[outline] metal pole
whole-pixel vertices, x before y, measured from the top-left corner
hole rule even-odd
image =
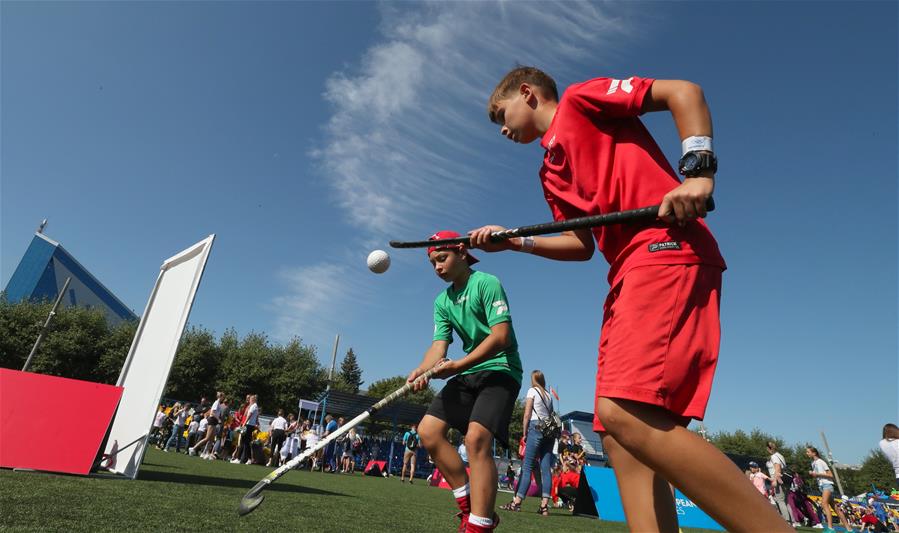
[[[320,426],[324,424],[324,419],[326,415],[326,407],[331,385],[333,375],[336,363],[336,358],[339,341],[339,334],[337,334],[335,340],[332,356],[332,364],[330,369],[324,397],[322,404],[322,409],[320,421]]]
[[[830,461],[835,480],[841,496],[842,497],[845,493],[843,490],[837,469],[835,460],[834,460],[825,435],[823,431],[820,432],[828,457]]]
[[[42,342],[51,321],[55,315],[58,307],[65,294],[71,280],[71,277],[67,277],[62,289],[59,293],[55,302],[44,324],[22,369],[23,372],[28,370],[39,347]]]

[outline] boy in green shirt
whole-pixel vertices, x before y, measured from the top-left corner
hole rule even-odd
[[[460,532],[480,532],[494,530],[499,522],[494,510],[497,488],[497,473],[492,450],[493,439],[507,443],[509,423],[522,378],[522,368],[505,293],[497,277],[469,268],[477,261],[463,245],[428,248],[428,257],[437,275],[451,285],[438,295],[434,304],[434,339],[419,366],[409,374],[408,381],[412,382],[435,364],[442,364],[434,377],[452,378],[435,398],[418,427],[422,443],[453,490],[460,513]],[[456,448],[446,439],[451,427],[463,432],[470,465],[470,480]],[[453,361],[445,358],[454,330],[462,341],[466,357]],[[459,237],[458,232],[442,231],[431,236],[431,240]],[[415,390],[423,389],[428,383],[419,381]]]

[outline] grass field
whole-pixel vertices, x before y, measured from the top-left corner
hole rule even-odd
[[[236,511],[241,496],[272,469],[259,466],[233,465],[222,461],[210,462],[193,457],[149,449],[137,481],[45,474],[0,470],[0,530],[11,531],[253,531],[378,532],[455,531],[458,522],[453,517],[455,507],[449,491],[426,486],[422,479],[413,485],[401,484],[397,479],[298,471],[290,472],[266,490],[266,500],[253,514],[239,518]],[[549,518],[536,515],[537,501],[531,497],[519,513],[501,512],[501,530],[512,532],[571,532],[588,531],[625,532],[624,525],[575,516],[561,510],[553,510]],[[498,502],[503,503],[511,496],[500,492]]]

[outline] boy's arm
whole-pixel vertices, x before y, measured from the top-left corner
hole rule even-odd
[[[447,361],[435,375],[435,377],[448,377],[466,370],[492,357],[510,345],[512,336],[510,322],[501,322],[491,327],[491,332],[477,347],[464,357],[458,360],[452,361]]]
[[[521,238],[517,237],[498,242],[493,242],[489,239],[492,232],[506,230],[502,226],[488,225],[469,232],[471,247],[481,249],[487,252],[493,252],[507,250],[528,252],[532,254],[550,259],[564,261],[585,261],[591,259],[595,249],[592,232],[588,229],[583,229],[564,232],[558,236]]]
[[[426,372],[440,361],[445,359],[448,351],[449,341],[443,340],[434,340],[431,345],[425,353],[420,365],[411,372],[407,378],[407,382],[414,382],[416,378]],[[425,389],[428,384],[428,380],[421,380],[415,383],[413,390],[417,391]]]
[[[701,87],[691,82],[679,80],[655,80],[644,98],[641,111],[646,112],[669,110],[678,129],[681,140],[694,136],[713,137],[711,116]],[[714,190],[714,173],[709,169],[697,176],[685,178],[683,183],[664,196],[658,216],[670,222],[674,218],[681,225],[689,220],[706,215],[706,202]]]

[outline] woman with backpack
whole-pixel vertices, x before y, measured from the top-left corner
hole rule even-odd
[[[551,469],[553,465],[553,449],[554,443],[561,433],[561,427],[555,425],[552,399],[546,389],[545,378],[541,370],[533,370],[531,376],[531,386],[527,391],[524,408],[523,427],[525,431],[525,451],[522,461],[522,470],[519,479],[517,492],[512,501],[500,507],[505,510],[519,511],[529,489],[532,472],[538,477],[538,484],[541,489],[542,501],[537,513],[548,517],[552,482]]]

